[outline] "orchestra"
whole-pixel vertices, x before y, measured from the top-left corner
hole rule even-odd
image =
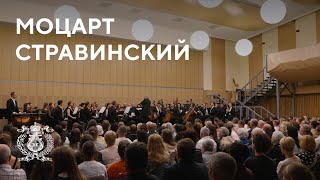
[[[153,104],[148,97],[144,97],[141,103],[136,105],[130,104],[125,104],[121,105],[114,101],[106,103],[105,105],[101,107],[94,101],[91,105],[88,101],[80,103],[78,106],[73,101],[69,101],[64,108],[63,100],[58,100],[56,105],[52,102],[45,102],[42,109],[38,109],[38,107],[33,107],[31,102],[24,103],[23,112],[20,112],[16,99],[17,95],[14,91],[7,103],[7,107],[8,119],[12,119],[15,124],[19,126],[31,123],[36,120],[40,123],[53,127],[63,121],[68,121],[68,128],[71,128],[73,123],[77,122],[85,125],[92,119],[102,122],[104,120],[108,120],[112,123],[122,121],[126,123],[133,121],[138,123],[151,121],[160,124],[168,122],[181,124],[189,122],[189,121],[193,123],[196,119],[200,119],[203,123],[208,118],[213,120],[216,118],[223,120],[229,120],[237,116],[234,106],[230,103],[226,105],[220,102],[208,104],[207,103],[199,105],[195,103],[191,99],[181,104],[177,98],[170,103],[164,104],[164,100],[153,101]],[[22,118],[29,118],[27,120]]]

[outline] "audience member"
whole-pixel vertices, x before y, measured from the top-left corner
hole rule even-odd
[[[126,169],[126,165],[124,157],[126,148],[130,143],[130,142],[126,140],[123,140],[119,142],[118,151],[118,153],[120,157],[120,161],[113,163],[109,166],[107,170],[108,180],[118,180],[123,178],[128,174]]]
[[[308,167],[300,163],[292,163],[287,166],[286,167],[283,172],[283,179],[288,180],[316,180],[316,179]]]
[[[210,180],[232,180],[235,178],[237,166],[236,162],[233,157],[226,153],[222,152],[218,152],[218,153],[213,154],[209,162],[209,170],[208,172]]]
[[[116,137],[115,144],[117,147],[119,143],[121,140],[127,140],[131,143],[133,142],[128,138],[126,137],[127,133],[127,129],[126,126],[123,125],[119,127],[117,131],[118,137],[117,139]]]
[[[120,160],[120,157],[118,153],[118,147],[115,145],[115,141],[117,136],[115,132],[110,130],[106,132],[104,138],[107,145],[107,146],[104,150],[100,151],[102,155],[102,160],[104,165],[108,168],[108,166],[112,163],[116,162],[116,161]]]

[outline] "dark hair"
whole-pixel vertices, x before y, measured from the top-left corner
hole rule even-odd
[[[115,131],[113,132],[117,132],[118,128],[118,125],[116,123],[112,123],[110,126],[110,130]]]
[[[173,146],[177,144],[174,142],[173,136],[173,132],[169,129],[164,129],[162,132],[162,137],[164,142],[168,144],[173,145]]]
[[[192,161],[194,159],[195,149],[195,145],[194,141],[188,138],[184,138],[186,139],[183,139],[178,142],[177,149],[179,158],[184,161]]]
[[[103,120],[102,124],[101,125],[103,129],[104,130],[108,130],[108,129],[110,125],[109,121],[107,120]]]
[[[217,141],[218,140],[217,133],[217,129],[215,125],[211,124],[210,124],[207,126],[210,131],[210,135],[213,139],[213,140]]]
[[[137,143],[133,143],[127,146],[125,153],[125,159],[127,167],[129,171],[141,169],[145,169],[147,168],[148,160],[148,152],[146,144],[139,142],[135,142]]]
[[[197,143],[198,139],[196,132],[193,130],[186,130],[183,134],[183,138],[187,138],[191,139],[194,143]]]
[[[174,127],[177,133],[184,131],[185,131],[186,127],[184,125],[180,124],[176,124]]]
[[[96,153],[96,147],[93,141],[90,140],[90,141],[85,142],[82,147],[82,153],[84,157],[84,160],[90,160],[94,159],[94,157]]]
[[[80,140],[79,145],[79,149],[82,150],[82,147],[85,142],[90,141],[94,141],[93,137],[89,134],[84,134],[82,138]]]
[[[130,130],[131,134],[133,134],[137,132],[137,126],[135,124],[131,124],[130,126]]]
[[[94,126],[93,126],[89,128],[89,134],[94,138],[92,139],[96,140],[98,136],[98,129]]]
[[[147,144],[147,141],[148,137],[146,132],[144,131],[137,131],[137,140],[138,142],[142,142],[146,144]]]
[[[0,144],[5,144],[9,146],[10,148],[12,141],[11,135],[10,135],[7,133],[1,133],[0,136]]]
[[[44,162],[37,162],[33,169],[32,170],[31,178],[32,180],[36,180],[51,179],[53,175],[53,166],[52,162],[46,161]]]
[[[11,92],[10,94],[11,98],[15,93],[16,92]]]
[[[61,123],[60,124],[63,129],[67,128],[68,124],[68,122],[66,121],[61,121]]]
[[[245,161],[249,156],[249,150],[247,146],[236,141],[236,142],[233,143],[230,148],[230,154],[238,163],[243,164]]]
[[[64,172],[68,174],[69,179],[74,180],[80,180],[85,179],[83,175],[80,172],[77,165],[74,154],[73,153],[68,147],[65,146],[62,146],[55,148],[52,152],[53,168],[54,166],[53,176],[55,177],[59,176],[57,175]]]
[[[126,147],[131,143],[127,140],[121,140],[118,145],[118,153],[121,159],[124,159]]]
[[[295,142],[295,143],[299,149],[300,147],[298,136],[298,129],[294,126],[287,126],[287,132],[288,136],[293,138]]]
[[[255,148],[255,151],[259,153],[266,153],[271,147],[272,146],[270,138],[267,134],[256,134],[253,139],[253,144]]]
[[[58,100],[57,103],[58,105],[62,105],[63,101],[64,100]]]
[[[70,147],[73,147],[74,148],[77,144],[78,143],[80,142],[81,134],[80,130],[78,128],[74,128],[73,130],[72,128],[69,139],[70,143]]]
[[[67,106],[71,106],[72,102],[73,101],[69,101],[67,104]]]
[[[97,124],[96,120],[92,119],[88,122],[87,129],[88,129],[92,127],[96,127],[97,125]]]

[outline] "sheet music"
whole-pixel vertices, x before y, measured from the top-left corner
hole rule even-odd
[[[126,108],[124,112],[124,114],[128,114],[131,108],[131,106],[130,106],[126,107]]]
[[[139,111],[141,111],[143,109],[141,108],[135,108]]]
[[[74,112],[73,110],[73,115],[76,115],[78,111],[78,107],[75,107]]]
[[[106,109],[106,107],[102,107],[99,111],[99,114],[102,114]]]

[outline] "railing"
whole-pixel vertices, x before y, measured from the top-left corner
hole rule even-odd
[[[268,110],[262,106],[249,106],[249,107],[259,114],[261,117],[274,117],[274,114],[272,113]]]
[[[267,66],[266,66],[256,75],[241,89],[237,92],[237,96],[240,101],[244,104],[248,102],[250,100],[256,95],[266,86],[272,81],[276,78],[272,77],[273,76],[264,76],[268,74],[267,70]]]
[[[263,117],[250,107],[245,105],[245,104],[238,100],[237,100],[235,104],[239,104],[239,105],[235,107],[235,108],[238,113],[238,111],[240,112],[239,119],[243,119],[244,111],[246,115],[246,118],[256,118],[256,116],[259,118],[263,118]]]

